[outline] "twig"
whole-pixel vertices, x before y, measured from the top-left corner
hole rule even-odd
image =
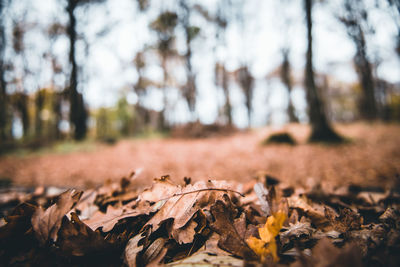
[[[203,188],[205,189],[200,189],[187,192],[180,193],[176,193],[169,197],[163,199],[157,200],[160,201],[167,200],[174,197],[179,196],[188,195],[186,194],[196,193],[204,191],[221,191],[230,192],[238,194],[242,197],[244,197],[245,196],[241,193],[237,191],[229,189],[213,188]]]

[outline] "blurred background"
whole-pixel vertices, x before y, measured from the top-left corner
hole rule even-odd
[[[187,176],[197,179],[213,178],[246,181],[267,174],[291,183],[308,183],[309,177],[334,184],[351,183],[394,186],[400,185],[400,69],[400,2],[395,0],[297,0],[172,0],[0,0],[0,184],[77,186],[88,187],[141,170],[143,180],[168,174],[177,179]],[[328,146],[319,142],[340,143],[344,145]]]
[[[314,123],[322,118],[310,113],[322,113],[325,121],[348,122],[362,119],[396,121],[400,120],[400,3],[394,0],[277,1],[243,0],[196,1],[192,0],[167,1],[162,0],[64,0],[18,1],[2,0],[0,26],[1,47],[0,138],[3,149],[22,143],[37,146],[63,139],[116,138],[152,132],[164,132],[188,122],[224,125],[242,128],[284,124],[289,122]]]

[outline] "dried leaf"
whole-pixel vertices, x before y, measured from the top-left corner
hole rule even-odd
[[[244,236],[240,236],[237,229],[233,226],[233,215],[227,206],[219,199],[211,208],[211,212],[215,219],[215,222],[211,224],[211,228],[220,235],[220,239],[218,243],[219,247],[237,256],[239,256],[245,259],[253,259],[257,257],[245,241]]]
[[[125,218],[134,217],[141,215],[148,215],[150,212],[150,206],[148,202],[139,202],[137,205],[133,206],[133,204],[129,203],[121,207],[116,208],[111,205],[107,206],[107,210],[106,213],[99,211],[94,214],[89,220],[84,221],[93,231],[101,227],[103,232],[107,232],[111,231],[117,222]]]
[[[129,267],[133,267],[137,266],[137,258],[139,253],[144,250],[144,245],[142,241],[146,238],[147,233],[146,232],[142,232],[129,240],[125,248],[124,255],[124,261]],[[141,242],[140,246],[139,242]]]
[[[157,259],[158,261],[162,259],[159,258],[160,253],[165,255],[166,251],[163,249],[165,248],[164,246],[167,240],[168,239],[162,238],[158,238],[147,248],[143,255],[143,260],[144,264],[147,264]]]
[[[89,253],[102,251],[106,252],[110,247],[109,243],[105,241],[101,234],[97,231],[93,231],[79,219],[79,218],[74,211],[71,215],[71,221],[67,219],[67,216],[63,217],[62,227],[59,232],[58,237],[57,243],[62,251],[66,256],[83,256]]]
[[[261,259],[261,261],[265,261],[266,258],[269,254],[272,255],[274,261],[276,262],[280,259],[277,254],[277,247],[275,238],[278,234],[284,223],[286,219],[285,213],[281,212],[277,212],[277,213],[268,217],[266,224],[261,228],[259,228],[259,233],[260,239],[254,237],[250,237],[247,241],[250,247]]]
[[[44,244],[50,240],[56,241],[57,237],[57,233],[61,226],[62,219],[74,206],[79,200],[83,192],[76,192],[73,190],[68,190],[60,195],[56,203],[51,206],[45,211],[39,207],[33,215],[31,220],[34,231],[37,238],[41,244]]]
[[[282,244],[286,244],[290,242],[290,240],[295,239],[302,238],[309,239],[313,233],[314,231],[309,222],[298,222],[294,224],[290,224],[289,228],[285,231],[280,234],[280,239]]]
[[[193,215],[201,209],[207,208],[213,204],[217,198],[221,198],[224,193],[223,191],[214,191],[215,187],[211,187],[204,182],[198,182],[193,185],[189,185],[185,187],[179,192],[167,199],[157,213],[147,222],[146,226],[150,225],[153,227],[151,231],[156,231],[159,227],[161,223],[169,219],[174,219],[172,227],[172,230],[176,230],[186,225]]]
[[[339,216],[335,216],[335,212],[331,209],[330,208],[326,208],[325,210],[325,214],[333,228],[335,230],[339,232],[344,233],[351,230],[355,230],[360,229],[361,226],[363,222],[363,218],[357,213],[349,209],[342,209],[340,212]]]
[[[196,228],[198,224],[193,220],[195,219],[191,219],[186,225],[178,229],[173,230],[172,232],[172,236],[178,243],[179,244],[185,244],[192,243],[195,235],[196,233],[195,228]]]
[[[323,206],[313,203],[313,205],[308,204],[306,200],[304,198],[297,196],[292,196],[286,200],[288,200],[288,205],[289,207],[299,209],[303,211],[311,220],[314,225],[319,228],[324,228],[329,225],[329,220],[325,217],[324,208]]]

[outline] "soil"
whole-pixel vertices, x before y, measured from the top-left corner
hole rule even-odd
[[[396,124],[361,124],[335,125],[337,131],[351,141],[341,145],[307,144],[306,140],[309,134],[309,128],[304,125],[288,125],[283,129],[292,135],[298,144],[294,146],[277,144],[261,145],[269,135],[282,129],[264,128],[243,132],[239,132],[229,136],[194,139],[173,138],[169,139],[136,139],[122,140],[113,145],[98,144],[94,151],[61,154],[49,153],[42,155],[19,157],[10,155],[0,157],[0,177],[10,178],[14,184],[28,186],[51,185],[63,187],[76,187],[85,188],[102,184],[107,180],[117,180],[133,171],[140,172],[137,179],[137,185],[150,184],[153,178],[169,174],[175,181],[183,181],[183,177],[190,177],[194,180],[207,179],[220,179],[246,182],[260,176],[269,175],[289,184],[307,186],[311,183],[322,182],[334,186],[354,184],[361,184],[365,186],[382,186],[391,187],[400,185],[400,125]]]

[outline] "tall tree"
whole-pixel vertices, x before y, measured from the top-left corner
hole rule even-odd
[[[353,42],[356,48],[356,52],[353,59],[354,63],[362,90],[362,93],[360,103],[360,114],[363,119],[372,120],[377,118],[378,112],[375,94],[375,90],[373,74],[371,64],[367,56],[367,46],[365,36],[366,28],[368,27],[367,23],[368,15],[363,1],[353,0],[345,0],[344,5],[344,13],[338,18],[346,27],[348,35]]]
[[[323,102],[320,94],[315,83],[314,76],[313,64],[312,59],[313,59],[312,34],[312,10],[313,0],[304,0],[304,10],[306,14],[307,42],[306,62],[305,73],[305,82],[306,96],[308,104],[308,110],[309,118],[312,130],[311,135],[308,141],[315,142],[336,142],[341,141],[341,137],[335,132],[328,122]]]
[[[70,47],[69,54],[69,60],[71,67],[68,92],[69,96],[70,106],[70,122],[72,123],[74,132],[74,139],[79,140],[85,138],[87,131],[87,122],[88,113],[86,109],[82,93],[78,92],[78,83],[79,79],[78,66],[76,60],[76,47],[75,47],[78,35],[77,34],[77,19],[75,13],[76,9],[80,6],[84,5],[101,3],[107,0],[67,0],[67,4],[66,9],[68,15],[69,21],[67,28],[67,33],[69,40]]]
[[[5,69],[5,65],[4,58],[6,45],[5,32],[5,27],[4,23],[5,13],[4,11],[5,7],[5,0],[0,0],[0,140],[3,141],[8,140],[9,136],[7,129],[9,123],[8,120],[8,99],[6,91]]]
[[[243,66],[238,69],[235,73],[235,77],[245,96],[245,104],[247,109],[248,121],[248,127],[252,126],[251,125],[252,113],[253,87],[254,89],[254,79],[247,66]]]
[[[163,92],[163,100],[164,104],[163,109],[161,112],[160,124],[160,128],[163,130],[167,129],[168,127],[166,119],[166,112],[168,108],[168,103],[167,90],[169,78],[168,63],[169,59],[177,55],[177,53],[174,47],[175,39],[175,34],[174,32],[178,22],[178,17],[175,12],[165,11],[160,14],[150,25],[151,29],[155,31],[158,37],[158,41],[156,45],[157,50],[161,58],[161,66],[163,70],[163,82],[162,86]]]
[[[186,51],[184,56],[185,60],[186,78],[186,83],[183,88],[183,95],[187,102],[192,118],[195,118],[196,98],[196,76],[193,69],[192,62],[192,42],[200,32],[200,27],[192,26],[190,21],[191,11],[191,6],[190,8],[186,0],[180,0],[179,3],[181,14],[180,21],[183,27],[185,35]]]
[[[69,61],[71,65],[71,68],[68,91],[70,104],[70,122],[72,123],[74,132],[74,139],[79,140],[85,138],[87,131],[87,111],[84,103],[82,94],[77,90],[78,86],[78,68],[75,56],[76,54],[75,46],[77,38],[77,31],[76,26],[77,20],[75,15],[75,11],[77,7],[81,1],[77,0],[68,0],[67,8],[66,9],[68,14],[69,22],[67,29],[67,33],[68,35],[70,48],[69,53]]]
[[[282,48],[282,53],[283,59],[280,73],[281,79],[288,91],[288,106],[287,111],[290,123],[291,122],[299,122],[298,119],[295,114],[293,104],[291,98],[292,85],[291,72],[291,68],[289,60],[289,48],[284,48],[283,50]]]
[[[225,117],[229,126],[232,126],[233,122],[232,115],[232,107],[230,98],[229,87],[229,74],[225,67],[223,63],[216,62],[215,67],[215,85],[221,87],[225,96],[225,103],[223,109],[223,114]]]
[[[230,97],[229,82],[229,74],[225,66],[225,56],[217,53],[217,50],[220,48],[226,49],[226,39],[225,37],[226,29],[228,25],[228,21],[232,21],[236,15],[234,11],[233,4],[230,0],[222,0],[218,1],[215,15],[212,14],[202,6],[198,4],[194,5],[194,9],[207,21],[211,23],[216,28],[214,52],[216,60],[214,72],[214,82],[217,89],[221,88],[225,99],[224,105],[222,109],[220,107],[218,116],[223,118],[227,123],[227,124],[231,126],[233,122],[232,115],[232,105]]]
[[[394,8],[392,15],[397,28],[396,45],[396,52],[399,57],[400,57],[400,1],[398,0],[387,0],[390,6]]]

